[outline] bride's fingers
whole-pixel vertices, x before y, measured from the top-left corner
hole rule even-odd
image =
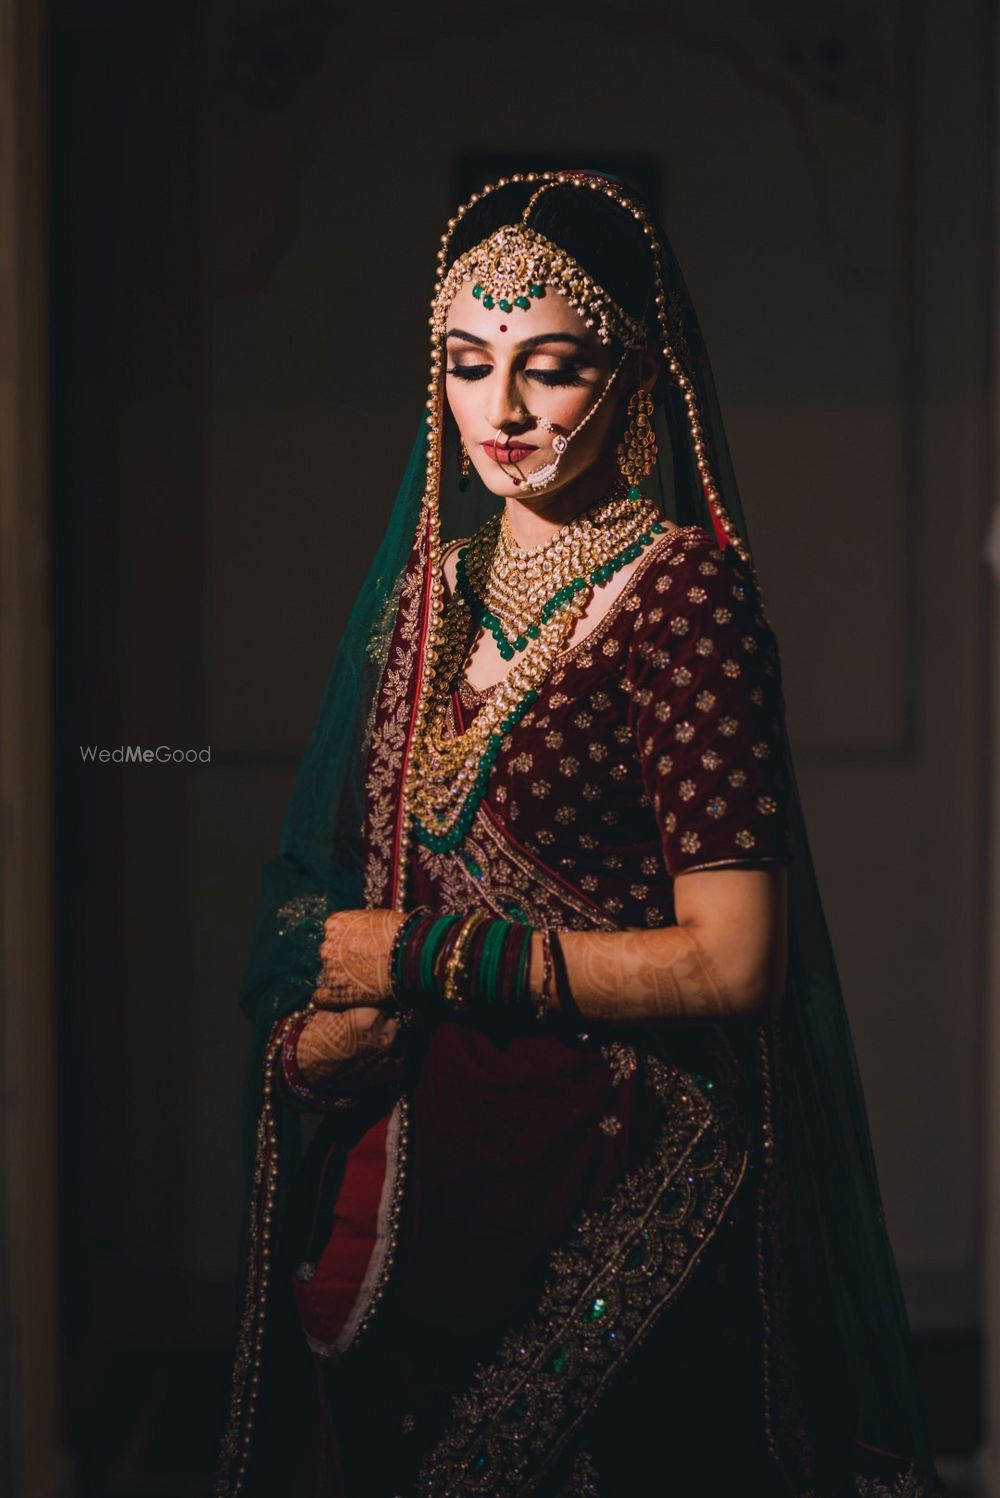
[[[356,1012],[360,1010],[382,1013],[391,1009],[393,1002],[390,998],[373,1003],[371,996],[344,994],[320,986],[313,994],[313,1004],[315,1008],[332,1013]]]
[[[395,1034],[395,1022],[376,1023],[382,1018],[376,1010],[356,1010],[348,1013],[336,1014],[320,1011],[314,1013],[302,1030],[297,1043],[297,1053],[300,1066],[315,1076],[334,1072],[346,1062],[372,1058],[383,1053],[391,1044]]]

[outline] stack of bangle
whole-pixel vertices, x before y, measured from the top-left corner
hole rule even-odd
[[[533,995],[529,984],[532,926],[494,918],[480,911],[469,913],[440,913],[421,906],[408,914],[396,933],[390,954],[390,978],[392,990],[402,1012],[418,1006],[446,1004],[447,1011],[522,1015],[541,1022],[549,1012],[552,964],[547,932],[543,933],[544,976],[541,995]]]

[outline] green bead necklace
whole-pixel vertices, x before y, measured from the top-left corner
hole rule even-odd
[[[524,632],[510,639],[499,617],[488,609],[473,589],[468,579],[465,563],[467,547],[459,549],[456,573],[457,586],[469,605],[470,610],[482,627],[489,629],[495,640],[502,659],[512,659],[516,653],[526,649],[529,639],[538,639],[542,626],[560,609],[566,606],[575,594],[583,591],[587,585],[602,585],[624,566],[639,556],[644,548],[651,543],[654,535],[663,533],[664,527],[660,522],[654,522],[631,543],[606,562],[584,576],[577,576],[559,588],[543,603],[538,620],[527,625]]]

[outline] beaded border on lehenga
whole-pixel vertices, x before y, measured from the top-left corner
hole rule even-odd
[[[535,1314],[503,1337],[494,1359],[477,1367],[468,1390],[455,1400],[452,1422],[422,1467],[415,1491],[425,1497],[512,1498],[535,1491],[612,1380],[687,1281],[720,1226],[747,1172],[750,1148],[742,1127],[718,1108],[687,1073],[650,1055],[639,1062],[664,1111],[659,1136],[644,1161],[610,1192],[599,1210],[582,1216],[567,1246],[551,1253],[549,1274]]]

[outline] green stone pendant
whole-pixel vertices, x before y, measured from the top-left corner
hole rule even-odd
[[[512,299],[508,297],[496,298],[485,289],[482,283],[476,282],[472,288],[472,294],[475,299],[480,300],[485,308],[490,309],[497,305],[503,313],[509,313],[514,306],[524,311],[530,308],[531,300],[543,298],[545,294],[545,287],[539,283],[531,283],[527,293],[518,294]]]

